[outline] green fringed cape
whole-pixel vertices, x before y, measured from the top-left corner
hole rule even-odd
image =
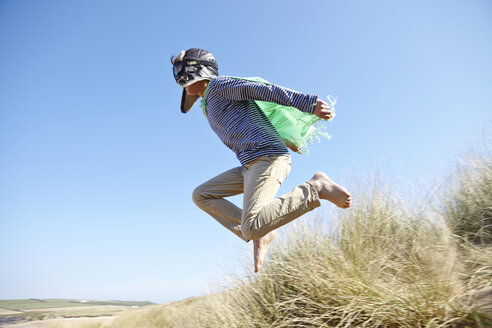
[[[270,121],[286,144],[290,149],[299,153],[306,153],[305,148],[308,144],[319,138],[319,136],[323,136],[330,138],[328,134],[322,131],[323,128],[314,124],[322,119],[313,114],[303,112],[294,107],[286,106],[264,101],[250,100],[254,101]],[[269,86],[269,82],[259,77],[252,77],[244,78],[232,77],[230,78],[241,79],[254,82],[263,83]],[[208,118],[206,107],[206,102],[202,99],[201,106],[203,109],[204,115]]]

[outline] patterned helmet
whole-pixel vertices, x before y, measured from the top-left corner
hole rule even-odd
[[[218,67],[214,56],[206,50],[197,48],[192,48],[186,51],[181,51],[178,55],[171,58],[171,61],[173,65],[173,74],[176,81],[183,89],[181,104],[181,112],[185,113],[190,110],[193,105],[200,96],[191,96],[186,93],[186,87],[198,81],[211,79],[218,76]]]

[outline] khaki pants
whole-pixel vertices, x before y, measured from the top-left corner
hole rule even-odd
[[[291,165],[290,156],[267,156],[227,171],[209,180],[196,188],[193,193],[193,200],[197,206],[209,214],[225,227],[242,239],[246,241],[259,239],[278,227],[282,226],[319,206],[320,202],[318,194],[314,187],[308,182],[299,185],[289,192],[277,198],[274,198],[281,184],[290,172]],[[223,198],[236,195],[244,193],[242,210],[232,203]]]

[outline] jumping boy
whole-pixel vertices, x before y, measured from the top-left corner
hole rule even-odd
[[[334,182],[324,172],[318,172],[308,181],[299,185],[289,192],[279,197],[275,198],[280,185],[290,172],[291,160],[287,147],[273,125],[254,101],[264,101],[297,108],[300,111],[312,114],[324,119],[332,118],[332,112],[328,104],[314,95],[305,94],[279,86],[238,78],[219,76],[217,63],[213,55],[204,49],[191,48],[171,58],[175,80],[183,89],[181,104],[181,111],[185,114],[201,96],[204,111],[211,127],[225,145],[234,151],[241,165],[217,176],[197,187],[193,193],[193,201],[199,207],[240,238],[247,242],[253,239],[255,272],[259,271],[265,258],[268,245],[275,238],[276,229],[321,205],[320,199],[328,200],[340,208],[348,208],[351,204],[351,196],[349,192]],[[243,209],[239,208],[225,198],[243,193]]]

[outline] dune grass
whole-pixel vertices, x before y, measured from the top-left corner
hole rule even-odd
[[[475,244],[485,245],[492,244],[492,162],[489,154],[475,154],[471,156],[465,156],[463,163],[458,164],[452,186],[444,203],[445,205],[444,210],[447,221],[454,233]]]
[[[112,328],[140,327],[159,328],[176,327],[237,328],[338,327],[492,327],[491,305],[492,299],[492,250],[490,229],[492,201],[492,174],[490,157],[475,157],[473,162],[459,168],[456,178],[447,188],[445,194],[434,207],[411,205],[399,198],[395,192],[376,182],[368,183],[365,190],[352,191],[355,196],[352,210],[336,210],[329,214],[329,223],[321,219],[300,220],[292,224],[287,233],[272,244],[269,258],[259,275],[250,274],[237,280],[233,287],[216,294],[166,305],[155,306],[123,314],[108,325]]]

